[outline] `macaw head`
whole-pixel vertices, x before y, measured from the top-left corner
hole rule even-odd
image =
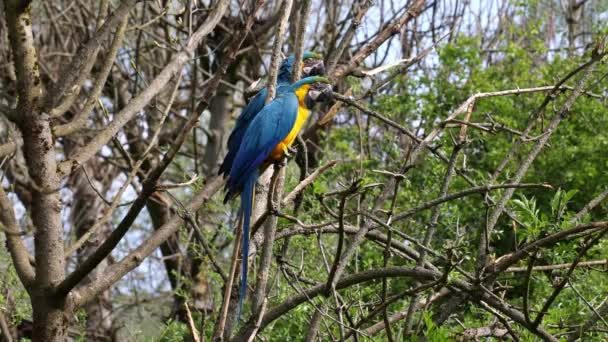
[[[327,82],[324,81],[316,82],[310,85],[308,92],[307,97],[311,102],[307,103],[307,108],[312,108],[315,102],[321,102],[330,101],[333,97],[333,93],[332,86],[326,78]]]
[[[323,60],[323,56],[314,52],[305,51],[303,55],[303,62],[301,66],[302,70],[302,79],[310,76],[325,75],[325,68]]]
[[[315,102],[322,101],[331,97],[332,91],[330,80],[321,76],[310,76],[297,81],[290,86],[298,98],[301,105],[306,106],[309,110],[313,107]]]
[[[323,61],[321,55],[317,53],[309,51],[305,51],[303,54],[301,67],[302,69],[302,77],[304,78],[309,76],[320,75],[324,74],[325,70]],[[283,61],[280,67],[278,77],[278,82],[285,82],[289,83],[291,80],[291,74],[295,60],[295,56],[291,55]]]

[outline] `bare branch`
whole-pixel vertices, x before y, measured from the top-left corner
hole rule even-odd
[[[104,145],[115,136],[122,127],[128,122],[153,98],[161,91],[174,75],[180,72],[193,55],[196,47],[206,35],[210,33],[215,27],[228,7],[229,0],[220,0],[204,22],[190,38],[185,48],[174,56],[172,60],[163,69],[150,83],[148,87],[131,100],[127,106],[114,115],[113,120],[90,141],[84,146],[75,150],[67,159],[59,164],[59,171],[61,175],[66,175],[90,158]]]
[[[346,276],[336,283],[336,290],[338,290],[357,284],[385,277],[415,277],[421,280],[433,280],[437,278],[438,274],[432,271],[420,268],[400,267],[395,266],[386,268],[376,269],[365,271],[355,274]],[[309,300],[325,293],[326,284],[319,284],[304,291],[285,300],[280,304],[267,310],[262,320],[260,327],[261,330],[273,321],[299,305]],[[253,325],[250,321],[237,335],[234,340],[238,341],[242,336],[246,336],[253,328]]]
[[[318,168],[314,171],[307,177],[298,184],[293,190],[283,197],[281,204],[285,206],[290,202],[294,200],[299,193],[300,193],[324,172],[329,169],[334,167],[338,162],[334,160],[326,163]]]
[[[57,136],[65,136],[73,133],[85,126],[87,121],[88,116],[97,103],[113,65],[115,58],[125,34],[128,21],[128,16],[125,15],[118,27],[115,35],[101,68],[92,90],[84,106],[74,117],[70,122],[53,128],[53,133]]]
[[[268,83],[267,87],[268,91],[265,101],[267,104],[276,96],[276,85],[279,66],[282,59],[281,55],[284,36],[287,28],[287,25],[292,6],[293,0],[283,0],[279,9],[278,14],[281,18],[277,28],[273,45],[271,64],[269,70]]]
[[[296,24],[297,28],[296,28],[294,48],[294,64],[292,68],[291,81],[293,83],[299,80],[301,76],[301,71],[302,59],[304,51],[304,41],[308,19],[311,6],[311,0],[302,0],[300,6],[300,12],[298,16],[298,20]]]
[[[373,40],[359,50],[349,62],[345,65],[338,65],[332,74],[332,78],[340,78],[346,75],[354,69],[361,62],[372,53],[398,30],[420,14],[425,1],[423,0],[415,0],[405,11],[401,16],[393,22],[387,25],[376,35]]]
[[[20,236],[19,227],[14,214],[14,209],[3,188],[0,185],[0,221],[4,227],[4,231],[6,238],[7,247],[10,253],[18,275],[25,287],[29,289],[33,282],[35,277],[34,270],[30,263],[30,256]]]
[[[532,267],[531,271],[536,272],[550,271],[553,270],[566,269],[571,267],[573,263],[560,263],[562,264],[557,264],[537,266]],[[600,266],[604,266],[608,265],[608,259],[606,260],[600,260],[586,261],[578,263],[577,267],[587,267]],[[509,272],[517,273],[526,272],[528,268],[526,267],[510,267],[504,271]]]
[[[92,300],[95,296],[111,287],[114,283],[140,264],[144,258],[150,254],[171,235],[175,233],[183,222],[183,219],[177,215],[170,220],[156,231],[138,247],[123,259],[107,268],[105,276],[97,279],[90,284],[79,288],[72,292],[73,306],[80,307]],[[188,203],[187,210],[191,211],[195,211],[206,203],[211,197],[215,193],[220,189],[223,184],[221,177],[216,177],[207,184],[204,189],[194,196]]]
[[[343,36],[337,48],[330,52],[327,61],[327,68],[328,74],[331,74],[335,68],[339,60],[348,46],[351,42],[363,18],[372,4],[372,1],[366,0],[362,0],[355,3],[350,11],[353,12],[352,19],[349,27],[346,32]]]
[[[36,111],[42,94],[42,86],[40,78],[38,60],[33,38],[31,19],[31,3],[15,0],[5,1],[6,20],[8,28],[8,34],[13,54],[13,61],[15,68],[17,79],[17,87],[19,98],[16,115],[11,114],[10,119],[19,122],[25,119],[25,115]]]
[[[608,227],[608,222],[603,221],[600,221],[576,226],[570,229],[560,231],[530,243],[515,252],[502,256],[486,267],[485,271],[490,273],[497,274],[507,269],[508,267],[525,258],[533,251],[542,247],[547,247],[583,232],[591,233],[604,230]]]
[[[71,64],[66,65],[61,73],[62,77],[46,96],[45,101],[45,109],[51,117],[56,117],[62,115],[68,110],[77,97],[84,82],[88,76],[94,64],[102,43],[110,33],[112,29],[121,25],[125,25],[130,9],[136,4],[137,0],[125,0],[116,10],[108,20],[106,20],[96,33],[86,44],[82,45],[72,60]],[[117,31],[117,35],[120,29]]]

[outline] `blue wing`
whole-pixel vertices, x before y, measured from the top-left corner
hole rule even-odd
[[[264,107],[266,95],[267,95],[267,88],[263,88],[254,96],[243,110],[239,116],[228,140],[227,146],[228,150],[223,162],[219,170],[218,174],[223,175],[224,177],[229,175],[235,158],[244,136],[246,130],[251,122]],[[278,80],[277,94],[281,95],[289,90],[289,77],[287,80],[281,79]],[[289,70],[290,72],[291,67],[290,65]]]
[[[295,94],[291,93],[283,93],[276,98],[261,110],[253,119],[246,130],[242,138],[238,151],[235,155],[227,184],[228,193],[226,198],[228,199],[233,197],[240,192],[243,187],[246,177],[259,167],[268,157],[277,144],[287,137],[296,121],[298,106],[298,100]]]
[[[243,110],[239,116],[228,140],[227,146],[228,150],[223,162],[219,170],[218,174],[225,176],[228,176],[233,163],[241,143],[246,130],[250,123],[263,108],[264,107],[267,89],[263,88],[254,96]]]

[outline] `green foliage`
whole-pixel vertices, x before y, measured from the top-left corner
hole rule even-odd
[[[508,25],[508,34],[522,39],[503,39],[491,55],[480,50],[481,37],[460,35],[437,49],[437,63],[424,72],[415,72],[395,79],[389,91],[375,97],[371,106],[385,116],[414,131],[428,132],[472,95],[478,93],[552,85],[588,58],[587,55],[570,57],[549,53],[541,33],[546,23],[543,18],[536,17],[521,25]],[[513,228],[512,222],[503,216],[490,238],[496,257],[511,252],[523,244],[555,232],[571,228],[573,215],[605,188],[607,160],[604,156],[608,146],[608,136],[604,132],[608,122],[604,103],[591,95],[579,98],[524,178],[525,183],[550,183],[555,189],[519,189],[507,207],[523,225]],[[344,162],[322,175],[307,191],[304,206],[298,217],[305,222],[325,221],[324,210],[315,199],[325,193],[345,188],[354,179],[362,178],[366,184],[387,183],[388,177],[373,170],[382,170],[398,173],[409,143],[393,130],[374,119],[368,119],[359,127],[353,109],[338,115],[335,126],[323,137],[323,160],[337,159]],[[483,196],[470,196],[443,205],[432,248],[449,252],[460,266],[469,269],[475,267],[479,236],[487,215]],[[457,162],[457,168],[478,184],[484,184],[519,136],[512,131],[498,129],[492,134],[469,128],[468,142]],[[504,126],[522,132],[545,100],[546,92],[537,92],[521,95],[483,98],[477,101],[470,121]],[[446,169],[445,163],[427,155],[423,161],[407,173],[395,201],[395,212],[401,212],[437,197]],[[570,290],[566,288],[546,315],[545,324],[559,325],[561,321],[581,321],[590,313],[584,302]],[[323,282],[326,276],[316,237],[295,237],[290,244],[298,246],[297,251],[305,250],[305,263],[297,265],[304,276]],[[582,269],[575,272],[574,281],[576,288],[597,307],[608,286],[605,276],[593,270]],[[533,309],[539,311],[565,269],[549,273],[533,273],[529,302],[534,303]],[[383,267],[383,247],[369,242],[361,246],[347,272]],[[424,335],[430,340],[443,341],[452,339],[462,328],[452,319],[440,327],[433,324],[432,315],[424,313],[414,318],[424,324]],[[431,215],[427,209],[405,221],[393,223],[392,228],[421,242]],[[549,251],[541,251],[538,264],[571,263],[577,252],[577,241],[560,243]],[[292,330],[303,336],[298,325],[313,315],[308,305],[289,314],[290,319],[274,322],[271,336],[287,336]],[[496,319],[488,312],[473,305],[457,318],[468,327],[488,326]],[[566,91],[553,99],[536,122],[530,136],[538,136],[568,96]],[[341,291],[342,296],[363,302],[377,300],[382,288],[374,285]],[[508,183],[534,142],[527,142],[496,181]],[[373,207],[374,189],[370,189],[347,202],[347,213]],[[501,281],[509,288],[508,299],[521,306],[521,278],[505,276]],[[322,235],[320,240],[330,261],[335,253],[336,236]],[[608,254],[606,243],[600,243],[589,252],[586,259],[602,258]],[[607,205],[602,204],[582,220],[605,219]],[[472,186],[456,175],[448,192],[455,192]],[[412,287],[411,281],[391,278],[390,285],[393,291]],[[539,2],[521,2],[519,10],[523,14],[535,12]],[[445,134],[434,142],[435,146],[452,146],[451,134]],[[405,299],[391,306],[390,311],[406,310],[409,303]],[[338,197],[324,198],[325,206],[337,210]],[[407,260],[393,255],[391,265],[409,265]],[[294,291],[282,289],[278,292],[277,303]],[[602,94],[606,89],[596,83],[588,92]],[[361,93],[362,83],[349,79],[349,85]],[[499,189],[487,195],[495,201],[505,192]],[[535,336],[518,329],[523,340],[536,340]],[[362,308],[350,314],[363,318],[369,312]],[[600,64],[597,73],[608,74],[608,65]],[[457,272],[450,272],[448,279],[453,281],[463,276]],[[572,86],[577,81],[576,77],[565,84]],[[458,136],[459,126],[449,133]],[[443,147],[442,152],[449,157],[450,150]],[[584,278],[593,279],[593,285],[588,283]],[[296,260],[302,260],[296,255],[290,255]],[[527,265],[525,259],[519,266]]]
[[[431,314],[425,311],[422,316],[426,329],[424,333],[425,341],[434,342],[441,342],[450,340],[450,334],[448,330],[444,328],[438,326],[433,322]],[[420,340],[416,335],[413,339],[413,341],[418,341]]]
[[[170,320],[165,326],[165,327],[159,336],[154,339],[155,342],[172,342],[183,341],[187,339],[186,337],[189,335],[189,331],[187,325],[178,321]]]
[[[25,319],[29,319],[32,313],[28,294],[21,283],[17,275],[8,253],[5,248],[0,248],[0,273],[2,276],[0,279],[0,310],[4,312],[10,320],[10,324],[17,324]],[[4,236],[0,234],[0,245],[5,246]],[[0,226],[0,232],[4,228]]]
[[[528,230],[526,235],[531,237],[532,239],[538,236],[542,229],[545,228],[544,221],[540,217],[539,209],[537,209],[536,204],[536,200],[532,199],[528,200],[525,196],[521,196],[521,200],[516,199],[511,202],[516,205],[517,209],[516,211],[520,214],[518,217],[521,217]]]
[[[87,341],[86,332],[86,327],[87,315],[86,311],[82,308],[78,310],[77,310],[74,316],[75,324],[77,332],[76,341],[80,342],[84,342]]]

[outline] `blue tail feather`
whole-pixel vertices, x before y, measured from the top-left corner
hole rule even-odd
[[[252,209],[254,189],[258,176],[258,172],[257,170],[248,176],[248,178],[245,182],[241,195],[241,211],[243,215],[242,240],[242,253],[241,282],[239,294],[238,320],[240,320],[243,302],[246,295],[247,285],[248,258],[249,250],[249,232]]]

